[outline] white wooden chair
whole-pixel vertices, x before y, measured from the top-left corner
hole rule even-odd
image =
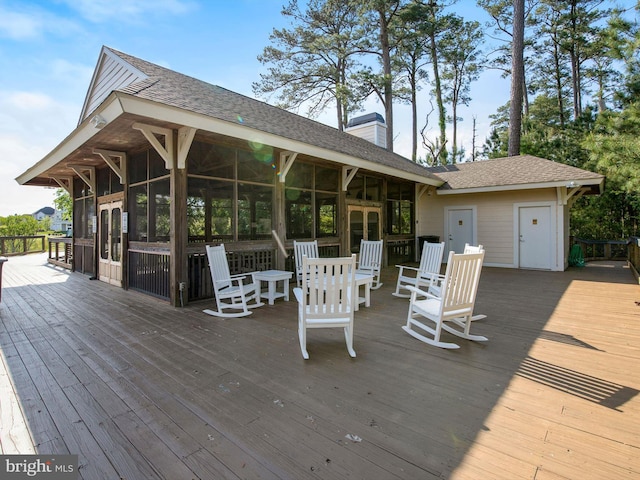
[[[437,243],[424,242],[419,268],[401,265],[396,265],[400,270],[398,276],[396,289],[393,295],[403,298],[410,298],[410,292],[400,292],[408,286],[420,287],[424,286],[428,287],[436,282],[439,276],[444,252],[445,242]]]
[[[436,296],[440,296],[441,292],[440,285],[445,276],[440,275],[437,280],[432,283],[429,287],[429,292]],[[484,248],[481,244],[477,246],[471,245],[469,243],[465,243],[463,253],[477,253],[484,252]],[[472,318],[472,320],[478,320],[482,318],[486,318],[486,315],[478,315],[477,318]]]
[[[478,245],[479,246],[470,245],[469,243],[465,243],[465,245],[463,253],[477,253],[484,252],[484,249],[482,244]]]
[[[303,256],[307,256],[309,258],[319,258],[318,244],[317,240],[311,241],[297,241],[293,240],[296,271],[297,286],[301,288],[302,282],[302,260]]]
[[[365,274],[369,274],[374,276],[374,282],[370,289],[378,289],[383,285],[380,281],[380,276],[383,251],[383,240],[373,241],[361,240],[359,256],[356,273]]]
[[[464,339],[475,341],[487,341],[487,337],[470,334],[470,330],[472,317],[484,255],[484,252],[467,254],[457,254],[450,252],[446,269],[445,277],[442,284],[442,294],[438,297],[428,292],[412,286],[405,287],[411,291],[410,302],[406,325],[402,327],[410,335],[424,342],[438,347],[450,349],[459,348],[459,344],[441,341],[442,329]],[[415,326],[425,332],[428,336],[414,330]]]
[[[477,253],[484,252],[484,248],[482,244],[477,245],[479,246],[474,246],[467,243],[466,242],[463,253]],[[476,314],[471,317],[472,321],[485,319],[487,315],[481,314]]]
[[[264,305],[260,300],[260,283],[254,279],[252,274],[231,275],[229,268],[224,245],[216,246],[206,245],[206,249],[215,297],[217,305],[217,310],[205,309],[204,313],[220,317],[242,317],[252,313],[249,309]],[[248,276],[250,280],[245,285],[244,281]]]
[[[334,258],[314,258],[302,257],[304,281],[301,287],[294,288],[294,294],[298,302],[298,332],[301,351],[304,359],[309,359],[307,348],[307,329],[316,328],[343,328],[348,352],[352,358],[356,356],[353,346],[353,331],[356,296],[355,274],[356,258],[355,254],[350,257]]]

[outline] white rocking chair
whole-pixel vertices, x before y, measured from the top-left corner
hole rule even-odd
[[[318,244],[317,240],[311,241],[297,241],[293,240],[296,269],[297,286],[302,287],[302,259],[305,255],[309,258],[319,258]]]
[[[217,305],[217,310],[206,309],[203,312],[213,316],[224,317],[239,317],[246,316],[252,313],[249,309],[265,305],[260,300],[260,283],[255,280],[252,274],[231,275],[228,264],[224,245],[215,246],[206,245],[206,249],[212,280],[213,288]],[[246,284],[242,281],[249,275],[252,281]]]
[[[442,293],[439,298],[430,293],[411,286],[406,287],[411,291],[410,303],[406,325],[402,327],[410,335],[426,343],[439,347],[449,349],[459,348],[459,344],[441,341],[440,337],[443,329],[452,334],[465,339],[475,341],[487,341],[487,337],[470,334],[470,330],[477,290],[484,256],[484,252],[469,254],[456,254],[450,251],[445,276],[442,285]],[[413,327],[418,327],[429,335],[429,337],[417,332]],[[419,320],[420,316],[435,325],[427,325]]]
[[[403,298],[409,298],[411,293],[401,293],[401,289],[405,289],[408,285],[420,288],[422,286],[428,287],[436,283],[440,274],[441,265],[444,252],[445,242],[437,243],[424,242],[419,268],[401,265],[396,265],[400,270],[398,276],[396,290],[392,295]]]
[[[469,243],[465,243],[465,245],[463,253],[477,253],[484,252],[484,249],[482,244],[478,245],[479,246],[470,245]]]
[[[429,286],[429,292],[436,296],[440,296],[441,292],[440,285],[445,276],[440,275],[437,280]],[[475,246],[465,242],[463,253],[476,253],[485,252],[482,244]],[[486,315],[478,315],[471,319],[474,320],[478,320],[486,317]]]
[[[361,240],[359,256],[356,273],[374,275],[374,280],[371,289],[378,289],[383,285],[380,281],[380,277],[383,249],[383,240],[373,241]]]
[[[294,288],[294,294],[298,302],[298,332],[301,351],[304,359],[309,359],[307,348],[307,329],[316,328],[343,328],[348,352],[351,357],[356,356],[353,346],[353,331],[356,294],[355,273],[356,255],[350,257],[336,258],[314,258],[302,257],[304,281],[302,287]]]

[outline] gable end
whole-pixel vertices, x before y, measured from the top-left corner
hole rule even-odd
[[[103,47],[87,93],[79,121],[79,124],[93,113],[93,112],[112,91],[124,88],[132,84],[147,78],[145,74],[112,52],[108,48]]]

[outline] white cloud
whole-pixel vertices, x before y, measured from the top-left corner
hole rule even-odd
[[[190,1],[172,0],[66,0],[66,4],[85,18],[94,23],[101,23],[117,19],[120,21],[133,22],[144,20],[147,15],[169,14],[177,15],[186,13],[190,11],[195,7],[194,3]]]
[[[45,155],[49,149],[42,146],[31,143],[16,135],[0,134],[0,171],[4,172],[0,178],[0,216],[6,216],[16,214],[32,213],[45,206],[53,206],[54,190],[37,187],[20,186],[15,180],[15,178]]]
[[[77,122],[78,106],[58,102],[55,98],[39,92],[21,91],[0,91],[0,173],[0,217],[15,214],[31,213],[45,206],[52,206],[53,190],[36,187],[20,186],[14,179],[39,161],[73,130]]]
[[[7,38],[18,41],[28,41],[39,40],[47,38],[48,34],[53,34],[59,37],[78,37],[83,31],[82,26],[64,16],[59,16],[49,11],[36,6],[28,5],[20,5],[20,7],[12,10],[0,6],[0,38]]]
[[[10,11],[0,8],[0,35],[15,40],[21,40],[38,37],[43,28],[41,19],[31,14],[15,12]]]

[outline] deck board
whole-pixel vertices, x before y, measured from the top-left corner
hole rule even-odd
[[[474,332],[490,338],[484,345],[462,341],[458,351],[446,351],[418,342],[399,328],[406,322],[407,300],[394,298],[396,268],[383,270],[383,288],[372,292],[372,306],[357,311],[354,341],[357,358],[348,357],[341,331],[313,330],[308,337],[309,361],[302,360],[297,339],[296,303],[279,300],[241,319],[219,319],[201,313],[210,303],[201,301],[180,309],[139,293],[123,290],[46,264],[46,255],[14,257],[4,265],[3,292],[0,308],[0,341],[6,374],[0,372],[2,452],[79,453],[81,479],[115,478],[380,479],[479,478],[552,480],[568,479],[629,478],[640,476],[640,369],[640,288],[622,263],[597,263],[562,273],[484,268],[475,310],[489,317],[474,324]]]

